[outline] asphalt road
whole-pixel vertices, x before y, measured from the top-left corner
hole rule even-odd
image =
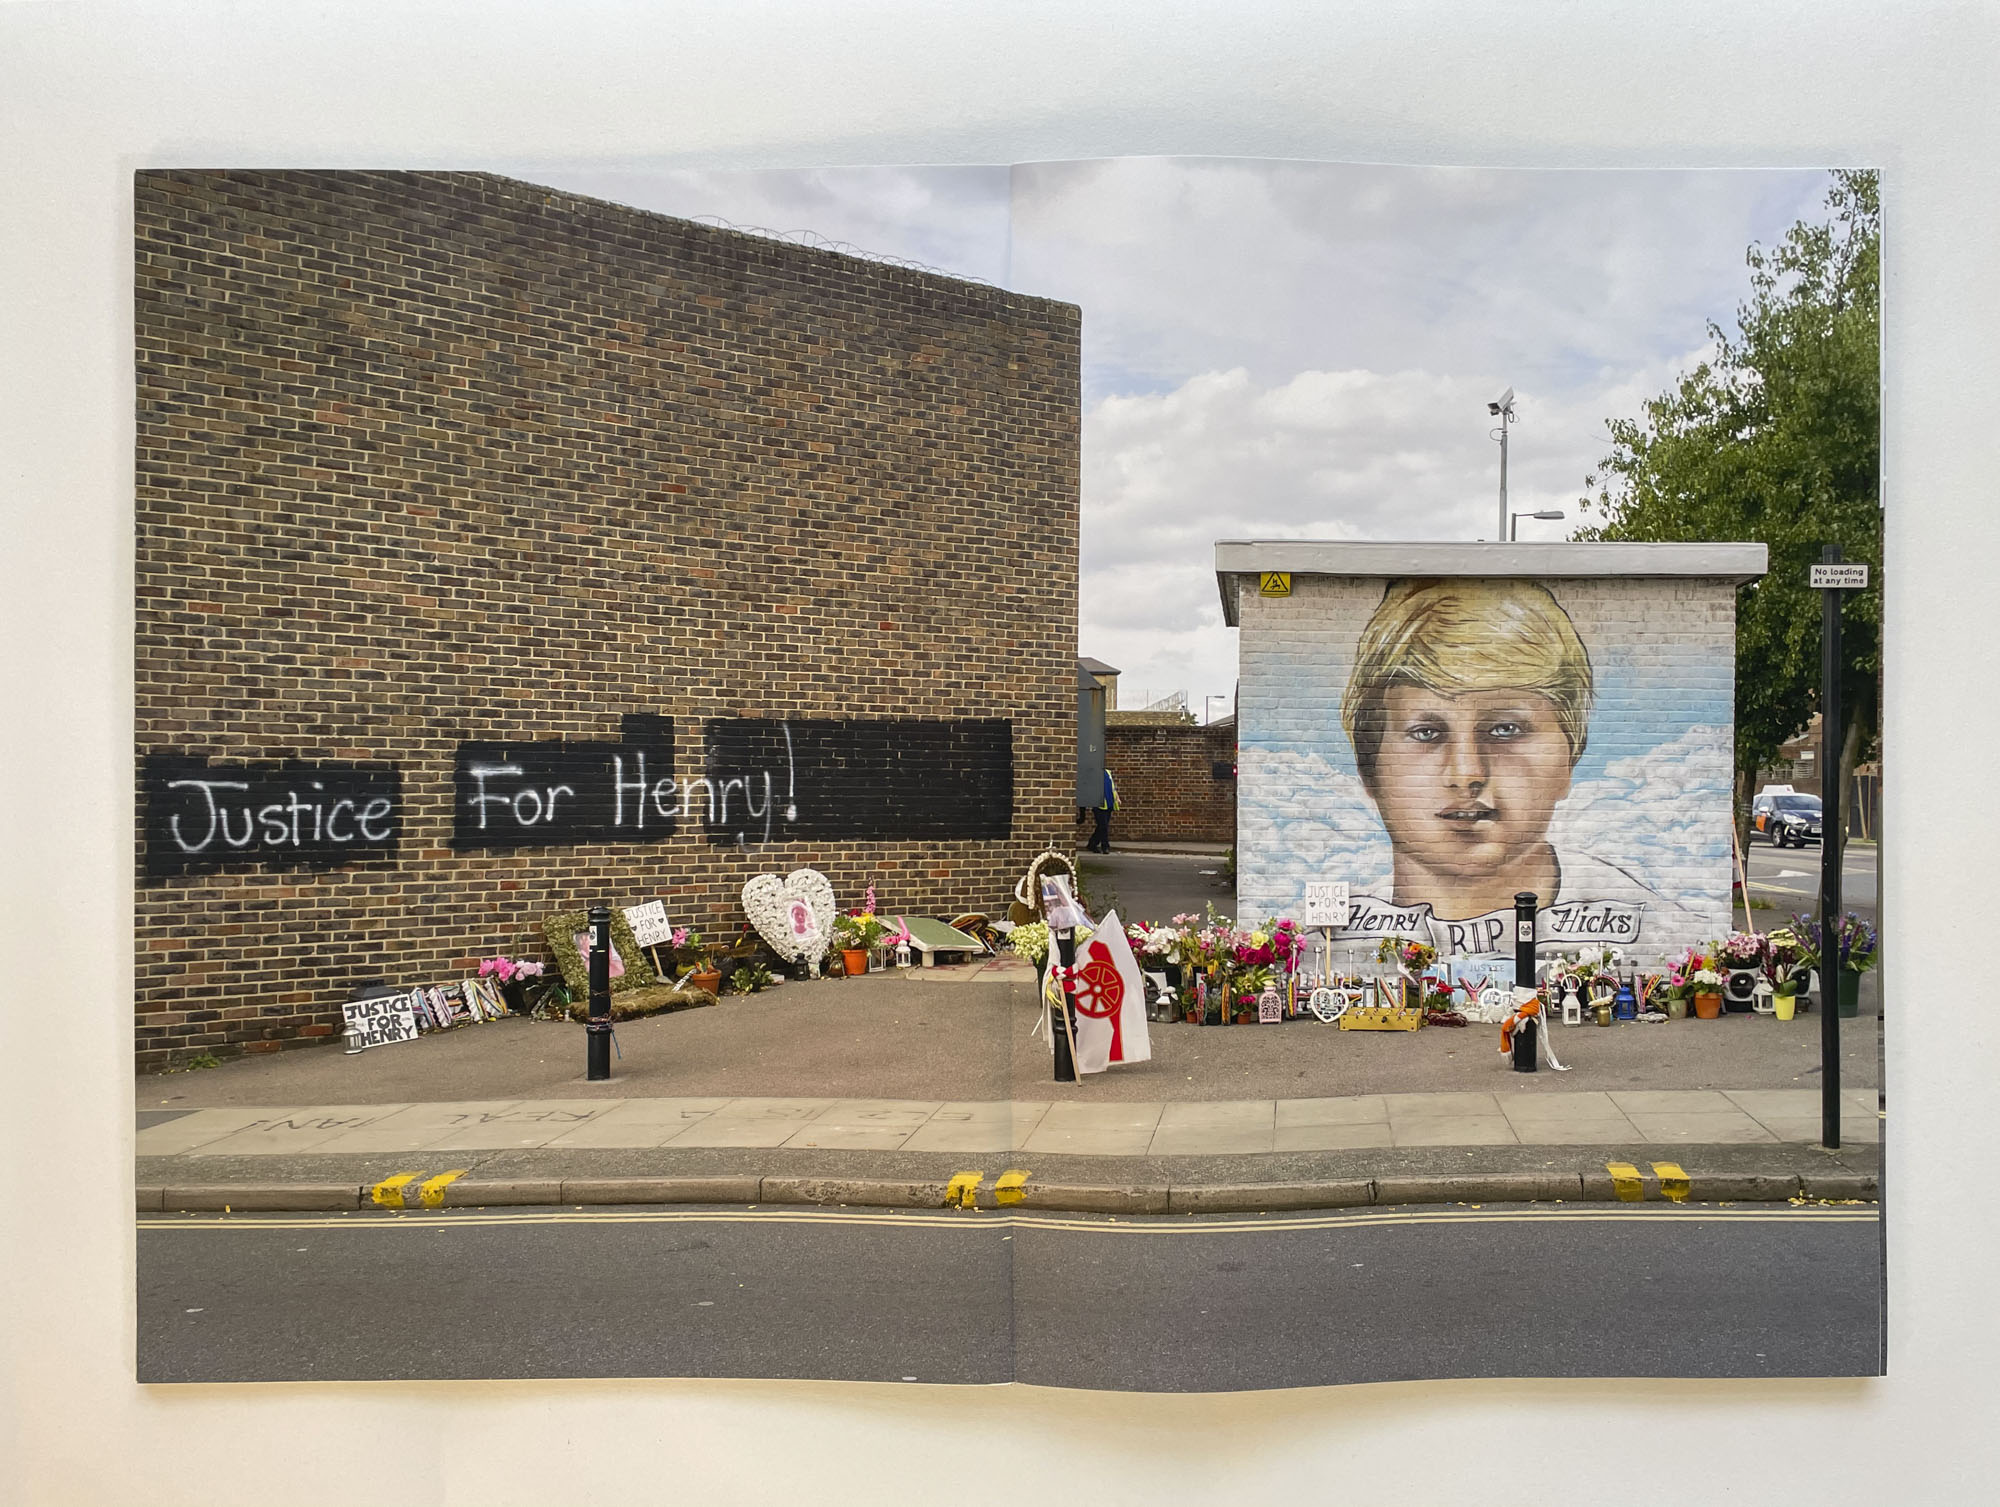
[[[1776,910],[1812,914],[1817,912],[1822,849],[1815,843],[1802,848],[1777,849],[1765,843],[1753,842],[1745,859],[1753,896],[1768,899]],[[1850,841],[1844,855],[1842,879],[1842,907],[1872,917],[1878,902],[1878,846]],[[1765,918],[1769,911],[1759,916],[1761,926],[1775,924]]]
[[[1454,1376],[1643,1375],[1714,1377],[1878,1374],[1882,1356],[1880,1228],[1874,1207],[1566,1205],[1162,1219],[833,1210],[662,1209],[144,1218],[138,1235],[138,1380],[148,1382],[698,1376],[1034,1384],[1141,1391],[1212,1391]]]

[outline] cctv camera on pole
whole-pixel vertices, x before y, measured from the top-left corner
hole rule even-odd
[[[1508,510],[1507,487],[1508,426],[1514,421],[1514,389],[1510,386],[1498,399],[1488,403],[1489,414],[1501,418],[1501,426],[1494,433],[1501,446],[1499,509],[1499,527],[1495,540],[1508,540],[1511,531]]]

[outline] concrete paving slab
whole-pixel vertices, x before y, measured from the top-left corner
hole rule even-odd
[[[1784,1117],[1818,1116],[1823,1096],[1818,1088],[1780,1090],[1723,1090],[1724,1096],[1737,1106],[1754,1117],[1762,1118],[1766,1113]],[[1840,1096],[1843,1114],[1864,1112],[1871,1117],[1877,1113],[1879,1100],[1877,1091],[1871,1088],[1842,1090]]]
[[[1005,1102],[981,1102],[945,1103],[900,1148],[912,1152],[946,1152],[972,1154],[1000,1154],[1019,1147],[1047,1112],[1048,1104],[1011,1105]]]
[[[1304,1126],[1377,1124],[1386,1127],[1388,1120],[1385,1100],[1380,1094],[1339,1098],[1327,1097],[1276,1100],[1275,1126],[1280,1131]]]
[[[137,1131],[135,1155],[180,1155],[238,1132],[251,1123],[279,1112],[270,1108],[242,1107],[201,1110]],[[400,1106],[384,1106],[384,1113]]]
[[[1627,1115],[1637,1112],[1656,1114],[1687,1113],[1728,1113],[1738,1108],[1722,1092],[1708,1090],[1611,1090],[1609,1096],[1618,1109]]]
[[[522,1101],[459,1101],[405,1105],[391,1113],[329,1139],[312,1149],[332,1154],[354,1154],[423,1150],[464,1129],[476,1116],[510,1110]],[[217,1154],[229,1148],[217,1146]]]
[[[853,1150],[898,1150],[941,1107],[941,1103],[877,1100],[840,1100],[809,1121],[782,1144],[792,1147]]]
[[[1757,1122],[1777,1140],[1812,1145],[1820,1144],[1823,1128],[1821,1118],[1816,1114],[1807,1117],[1787,1117],[1769,1116],[1757,1117]],[[1855,1143],[1876,1144],[1881,1140],[1881,1124],[1872,1111],[1864,1117],[1843,1113],[1838,1134],[1842,1144]]]
[[[1608,1093],[1602,1091],[1562,1092],[1534,1094],[1500,1094],[1496,1096],[1501,1112],[1516,1124],[1559,1119],[1623,1119],[1623,1115]]]
[[[1392,1106],[1392,1144],[1398,1147],[1413,1146],[1458,1145],[1468,1146],[1518,1144],[1519,1139],[1511,1123],[1503,1115],[1477,1116],[1469,1115],[1395,1118]]]
[[[811,1099],[741,1099],[731,1103],[661,1144],[671,1148],[706,1147],[766,1148],[782,1146],[806,1124],[837,1102],[830,1098]]]
[[[1091,1155],[1144,1155],[1149,1150],[1163,1107],[1158,1103],[1054,1104],[1021,1146],[1022,1152]]]
[[[1276,1105],[1271,1101],[1220,1101],[1209,1103],[1167,1103],[1148,1149],[1152,1155],[1193,1155],[1267,1152],[1273,1149]]]
[[[1400,1119],[1431,1119],[1448,1116],[1468,1116],[1491,1117],[1500,1115],[1496,1094],[1489,1092],[1456,1091],[1389,1094],[1382,1097],[1392,1124]]]
[[[1524,1145],[1640,1145],[1646,1139],[1629,1119],[1622,1115],[1605,1119],[1556,1119],[1511,1121],[1517,1140]]]
[[[603,1101],[571,1100],[567,1101],[530,1101],[506,1110],[478,1115],[463,1128],[429,1143],[427,1150],[440,1152],[540,1147],[601,1117],[608,1108]]]
[[[1627,1116],[1649,1144],[1744,1144],[1776,1141],[1780,1139],[1752,1118],[1732,1108],[1727,1113],[1658,1113],[1632,1112]]]
[[[628,1100],[611,1105],[603,1113],[546,1143],[551,1148],[655,1148],[732,1102],[717,1098],[693,1099]]]
[[[254,1119],[235,1132],[191,1149],[190,1156],[281,1155],[318,1150],[346,1136],[372,1129],[398,1113],[409,1113],[411,1106],[319,1106],[271,1111]]]
[[[1387,1148],[1394,1144],[1391,1126],[1384,1120],[1380,1122],[1279,1124],[1274,1131],[1272,1151],[1283,1152]]]

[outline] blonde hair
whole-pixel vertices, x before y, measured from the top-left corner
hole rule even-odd
[[[1392,582],[1361,635],[1342,707],[1342,723],[1355,752],[1358,771],[1370,789],[1385,725],[1384,696],[1393,684],[1415,684],[1446,695],[1489,689],[1525,690],[1542,696],[1553,704],[1574,765],[1585,750],[1595,684],[1589,657],[1566,612],[1543,586],[1523,581],[1468,579],[1418,579]]]

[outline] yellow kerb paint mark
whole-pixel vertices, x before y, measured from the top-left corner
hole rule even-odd
[[[392,1176],[374,1185],[372,1193],[372,1201],[379,1206],[393,1208],[405,1208],[405,1187],[422,1174],[418,1172],[404,1172]]]
[[[1659,1180],[1662,1192],[1666,1198],[1681,1203],[1689,1197],[1690,1185],[1688,1174],[1675,1162],[1655,1162],[1650,1165]]]
[[[1625,1162],[1607,1162],[1606,1167],[1613,1180],[1616,1197],[1623,1201],[1640,1201],[1643,1197],[1643,1186],[1640,1174],[1633,1164]]]
[[[998,1205],[1020,1204],[1025,1196],[1024,1186],[1031,1173],[1022,1169],[1008,1169],[994,1183],[994,1198]]]
[[[963,1208],[975,1208],[975,1196],[984,1176],[983,1171],[958,1172],[949,1181],[945,1196],[945,1205]]]
[[[428,1179],[420,1186],[420,1197],[424,1207],[435,1208],[442,1204],[447,1186],[470,1169],[454,1169]]]

